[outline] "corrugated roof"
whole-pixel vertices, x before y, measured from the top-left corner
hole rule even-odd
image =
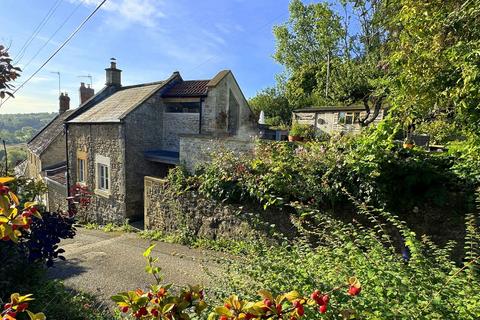
[[[75,110],[68,110],[63,113],[58,115],[38,133],[29,141],[27,145],[30,150],[37,155],[42,154],[54,140],[57,136],[63,132],[63,126],[64,120]]]
[[[147,99],[169,81],[161,81],[155,83],[124,87],[107,98],[95,105],[91,108],[69,121],[71,123],[94,123],[119,122],[127,114]]]
[[[165,97],[190,97],[205,96],[207,93],[207,86],[210,80],[190,80],[184,81],[179,83],[175,85],[162,95]]]

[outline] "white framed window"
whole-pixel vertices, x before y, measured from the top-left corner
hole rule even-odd
[[[111,182],[110,158],[100,155],[96,155],[95,158],[96,183],[96,193],[100,195],[106,196],[110,196]]]
[[[106,191],[109,190],[109,167],[106,165],[99,163],[98,164],[98,189]]]
[[[87,176],[87,153],[83,151],[79,150],[77,152],[77,182],[82,183],[86,183],[87,179],[86,174]]]
[[[85,182],[86,163],[85,159],[78,158],[77,161],[77,182]]]

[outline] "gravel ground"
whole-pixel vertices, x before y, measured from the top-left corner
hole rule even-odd
[[[101,301],[110,301],[109,297],[118,292],[140,288],[145,288],[148,284],[152,283],[153,277],[144,273],[145,259],[141,253],[151,244],[149,240],[141,239],[136,233],[124,233],[118,232],[106,233],[100,230],[89,230],[82,228],[77,228],[77,234],[74,239],[63,240],[60,246],[66,251],[64,255],[67,261],[60,261],[48,271],[50,277],[62,280],[67,287],[76,290],[93,294]],[[214,281],[210,274],[221,275],[221,264],[218,262],[220,255],[210,251],[189,248],[181,245],[157,242],[156,246],[152,252],[152,257],[159,257],[158,265],[162,268],[165,282],[181,286],[189,284],[202,284],[210,287]],[[113,302],[108,304],[113,307]]]

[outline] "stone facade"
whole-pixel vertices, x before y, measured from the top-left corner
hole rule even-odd
[[[208,135],[187,135],[180,138],[180,162],[188,171],[193,173],[201,165],[210,161],[213,154],[223,150],[227,150],[235,153],[239,155],[242,155],[254,152],[255,143],[252,138],[247,140],[242,137],[232,136],[234,137],[215,137]]]
[[[252,119],[253,115],[248,105],[248,103],[241,90],[232,73],[228,72],[214,87],[209,88],[208,96],[205,99],[204,106],[202,109],[202,134],[219,134],[228,133],[232,135],[239,135],[250,134],[254,131],[255,123]]]
[[[126,116],[123,123],[125,130],[125,149],[121,151],[126,162],[122,165],[125,167],[125,203],[126,217],[133,219],[143,216],[143,176],[148,175],[166,176],[167,172],[167,166],[157,163],[145,160],[144,153],[147,150],[159,149],[163,140],[164,142],[164,119],[166,114],[164,112],[164,104],[160,92],[150,98],[137,108]]]
[[[68,124],[68,164],[70,188],[79,181],[77,167],[77,156],[78,152],[82,152],[86,153],[86,165],[85,184],[93,194],[90,205],[83,214],[88,214],[91,219],[100,223],[109,222],[122,222],[127,217],[125,195],[126,191],[125,186],[125,161],[124,152],[125,148],[124,129],[122,125],[113,123],[111,124]],[[98,155],[110,159],[110,189],[108,193],[103,193],[98,187],[96,161]]]
[[[162,149],[170,151],[174,151],[178,152],[180,149],[180,136],[184,134],[199,134],[199,113],[165,113],[164,116],[163,125],[164,131]]]

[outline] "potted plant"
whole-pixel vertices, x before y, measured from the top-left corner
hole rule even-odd
[[[292,126],[289,132],[288,140],[292,142],[293,141],[304,141],[304,139],[309,138],[312,136],[312,130],[311,126],[304,124],[302,124],[295,122]]]
[[[412,149],[414,146],[414,142],[412,138],[411,137],[407,137],[404,141],[403,146],[403,148],[408,149]]]

